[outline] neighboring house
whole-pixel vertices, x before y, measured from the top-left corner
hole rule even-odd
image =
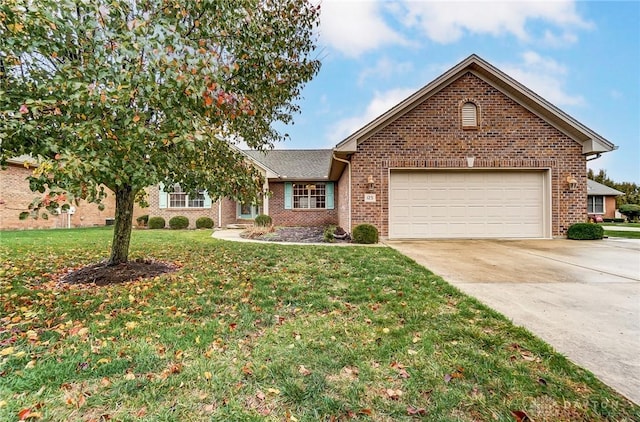
[[[272,216],[274,224],[308,226],[334,223],[350,231],[359,223],[375,224],[382,236],[394,239],[463,238],[547,238],[564,236],[570,224],[586,220],[587,185],[586,162],[617,147],[476,55],[472,55],[348,137],[331,150],[276,150],[265,153],[249,151],[245,154],[266,176],[265,190],[270,191],[259,208],[250,204],[238,204],[227,199],[212,201],[204,196],[200,198],[173,197],[156,187],[150,190],[151,215],[187,215],[193,224],[198,215],[209,215],[219,226],[251,220],[258,212]]]
[[[35,161],[30,156],[23,156],[9,160],[6,170],[0,170],[0,229],[24,229],[102,226],[106,224],[106,220],[115,217],[115,197],[111,194],[102,202],[105,206],[104,210],[100,211],[97,205],[83,202],[74,207],[74,213],[70,214],[66,212],[56,215],[49,214],[47,219],[41,218],[35,219],[30,217],[24,220],[19,219],[20,212],[28,211],[29,204],[42,194],[31,192],[27,179],[31,174],[36,165]]]
[[[587,181],[587,212],[590,220],[610,219],[615,218],[616,204],[616,197],[625,194],[622,192],[589,179]]]

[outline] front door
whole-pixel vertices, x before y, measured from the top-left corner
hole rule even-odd
[[[238,213],[239,219],[255,219],[259,212],[257,207],[259,206],[246,203],[238,203]]]

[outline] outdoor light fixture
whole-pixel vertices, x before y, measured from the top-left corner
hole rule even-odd
[[[368,178],[368,186],[370,191],[373,191],[375,186],[374,180],[372,175],[369,175]]]
[[[475,158],[475,156],[469,155],[466,158],[467,164],[470,168],[474,166]]]
[[[573,191],[577,188],[578,184],[577,180],[572,176],[570,174],[567,178],[568,189],[569,191]]]

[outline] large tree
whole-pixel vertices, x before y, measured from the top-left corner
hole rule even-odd
[[[306,0],[1,0],[0,11],[0,165],[13,155],[30,154],[39,162],[30,179],[31,190],[47,194],[33,204],[32,215],[77,199],[100,204],[108,187],[115,195],[116,213],[110,265],[127,262],[134,203],[143,200],[144,188],[161,182],[170,189],[176,183],[189,193],[205,188],[211,197],[225,197],[254,202],[261,196],[262,178],[232,145],[241,140],[251,148],[264,149],[284,137],[273,127],[273,122],[290,122],[303,85],[319,70],[319,62],[313,58],[319,7]]]

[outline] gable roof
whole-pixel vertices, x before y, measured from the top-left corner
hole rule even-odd
[[[406,113],[468,72],[473,74],[491,85],[577,142],[583,145],[583,154],[590,155],[611,151],[617,148],[614,144],[585,126],[526,87],[490,64],[478,56],[473,54],[389,110],[343,140],[333,149],[337,152],[348,153],[357,151],[357,144],[379,130]]]
[[[328,177],[329,167],[331,162],[332,150],[326,149],[310,150],[270,150],[266,151],[250,150],[244,150],[243,152],[258,165],[267,171],[267,177],[290,180],[326,180]]]
[[[613,196],[623,195],[624,193],[615,189],[592,180],[587,178],[587,194],[590,195]]]

